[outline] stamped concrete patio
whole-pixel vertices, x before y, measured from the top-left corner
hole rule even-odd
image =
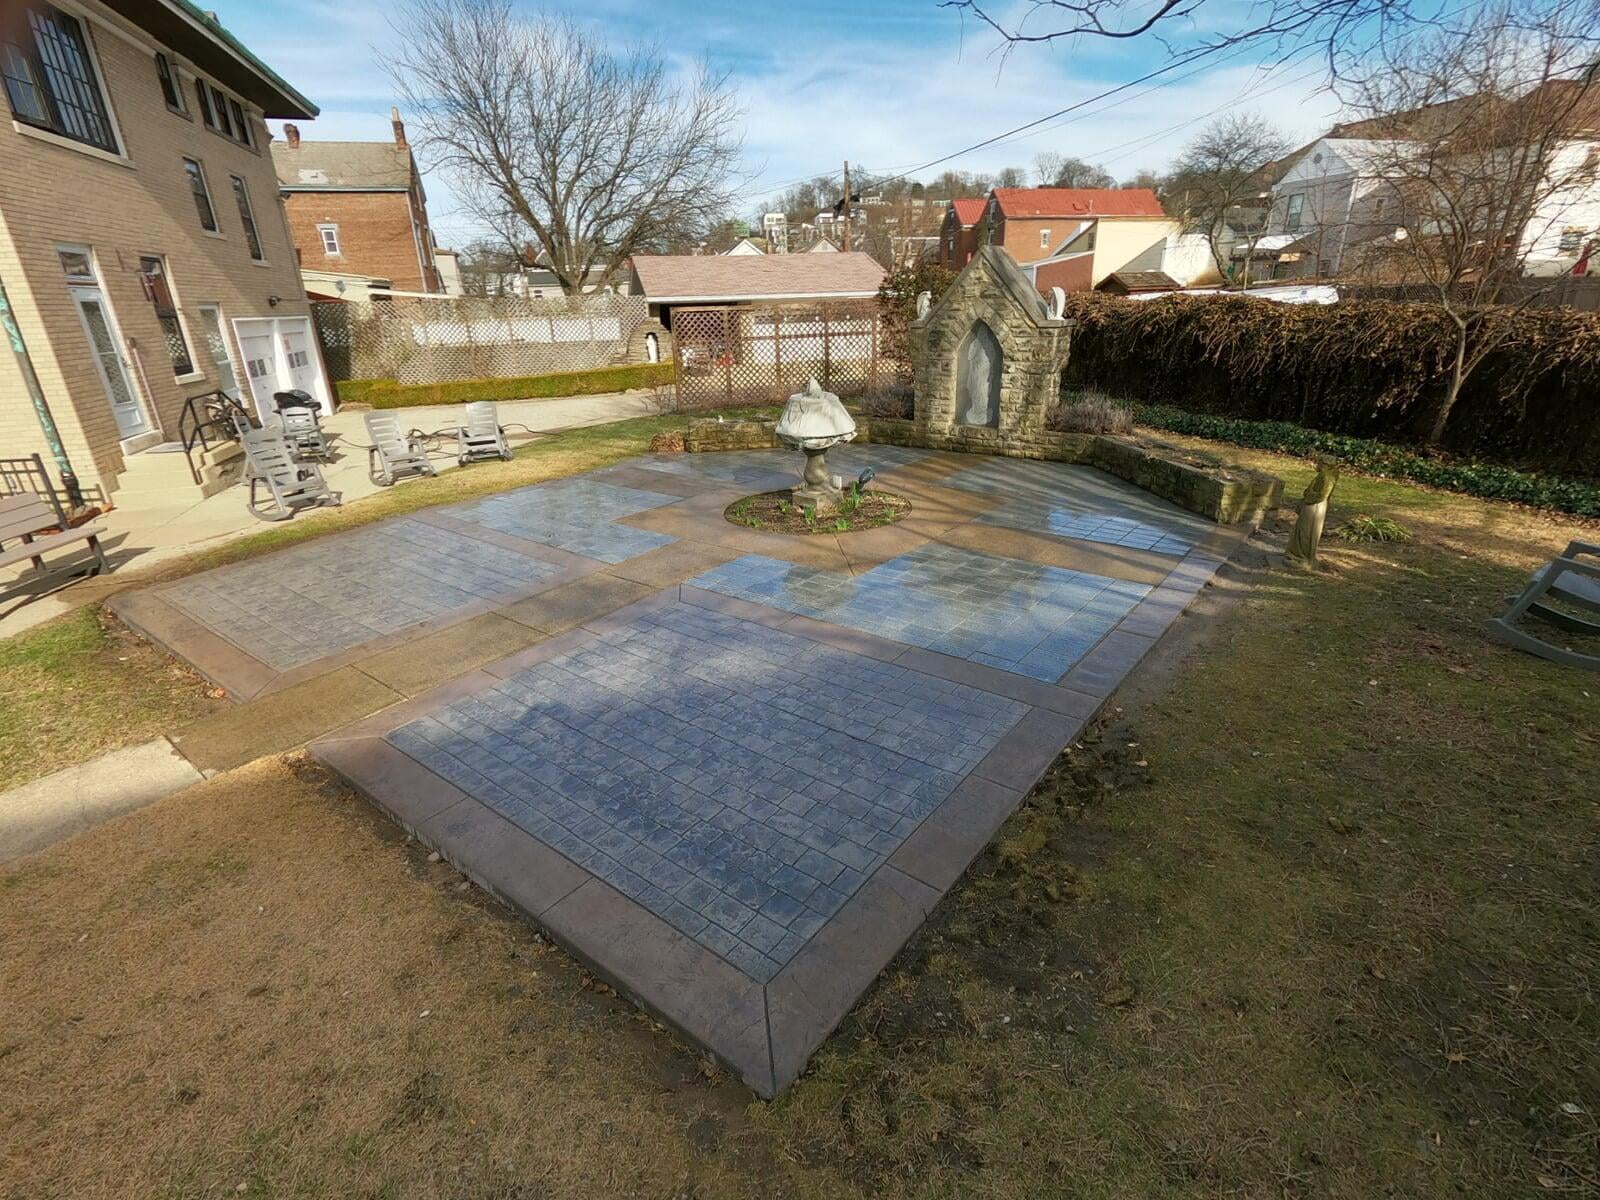
[[[736,497],[790,482],[797,458],[774,450],[654,457],[457,506],[427,510],[117,599],[117,612],[245,702],[179,737],[179,750],[210,771],[309,741],[311,752],[412,832],[768,1097],[785,1087],[1033,785],[1232,551],[1245,530],[1214,525],[1088,468],[861,445],[835,451],[833,469],[851,475],[868,466],[915,507],[901,524],[858,533],[787,536],[729,524],[720,513]]]

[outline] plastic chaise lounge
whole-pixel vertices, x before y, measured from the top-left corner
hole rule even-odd
[[[6,567],[27,559],[32,562],[35,574],[10,581],[0,581],[0,598],[31,590],[30,585],[40,579],[80,571],[78,564],[52,568],[46,566],[43,555],[68,546],[86,543],[92,554],[88,574],[102,574],[111,571],[99,542],[102,527],[90,525],[70,529],[61,514],[38,495],[23,493],[10,496],[0,496],[0,567]]]
[[[497,406],[493,401],[471,402],[466,406],[465,423],[458,428],[458,463],[464,466],[470,462],[497,457],[508,461],[513,457],[503,431],[498,422]]]
[[[241,441],[246,459],[246,474],[249,485],[248,509],[253,516],[266,521],[287,520],[302,508],[339,505],[343,502],[340,494],[329,489],[318,465],[294,462],[285,434],[273,424],[261,429],[250,429],[242,434]],[[266,488],[267,495],[264,499],[259,497],[260,488]]]
[[[364,415],[365,426],[372,444],[369,448],[369,475],[376,484],[386,487],[394,485],[400,477],[407,475],[435,476],[436,470],[417,440],[401,430],[398,418],[393,412],[373,411]]]
[[[1580,613],[1600,613],[1600,545],[1573,540],[1563,554],[1537,569],[1503,616],[1485,622],[1489,634],[1514,647],[1558,663],[1600,672],[1600,653],[1581,653],[1536,635],[1517,623],[1524,617],[1536,618],[1563,632],[1586,635],[1600,639],[1600,620],[1590,620]],[[1561,602],[1567,609],[1552,607],[1551,601]]]
[[[284,404],[279,409],[283,435],[287,440],[293,455],[303,460],[322,462],[329,461],[331,454],[329,442],[320,425],[316,411],[309,407],[288,404]]]

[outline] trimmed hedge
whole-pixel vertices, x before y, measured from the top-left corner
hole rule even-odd
[[[1413,450],[1372,440],[1322,432],[1285,422],[1259,421],[1197,413],[1172,406],[1135,404],[1135,421],[1148,427],[1304,457],[1326,454],[1361,474],[1397,479],[1490,499],[1511,501],[1588,517],[1600,517],[1600,485],[1542,475],[1494,464],[1451,461],[1425,456]]]
[[[634,364],[547,375],[493,379],[478,379],[403,386],[391,379],[349,380],[336,384],[340,403],[364,402],[378,409],[431,405],[445,405],[487,400],[499,401],[608,393],[671,384],[675,370],[670,363]]]
[[[1344,301],[1330,306],[1282,304],[1237,297],[1172,297],[1143,302],[1083,293],[1069,295],[1066,315],[1078,321],[1064,382],[1071,388],[1097,387],[1129,399],[1227,417],[1289,422],[1316,430],[1401,444],[1419,444],[1443,396],[1454,349],[1455,326],[1439,305],[1372,300]],[[1485,309],[1475,316],[1491,327],[1498,343],[1468,380],[1448,420],[1441,448],[1463,455],[1579,477],[1600,477],[1600,315],[1566,309],[1503,308]]]

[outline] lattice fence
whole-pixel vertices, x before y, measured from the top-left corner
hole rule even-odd
[[[631,335],[649,316],[644,297],[601,293],[581,297],[544,299],[453,297],[399,297],[359,303],[318,303],[311,306],[329,371],[334,379],[394,378],[403,385],[480,378],[506,378],[565,372],[626,362]]]
[[[759,305],[674,308],[671,316],[679,407],[711,407],[728,404],[780,403],[814,376],[829,390],[847,398],[875,392],[882,381],[880,311],[875,299],[786,305]]]

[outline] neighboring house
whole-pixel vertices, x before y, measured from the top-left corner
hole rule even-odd
[[[946,269],[958,271],[967,265],[976,251],[979,241],[979,229],[989,202],[983,198],[957,198],[947,203],[939,234],[938,264]]]
[[[765,302],[794,302],[875,297],[886,273],[867,253],[840,252],[832,254],[793,254],[757,256],[635,255],[632,260],[633,287],[647,299],[650,315],[670,328],[670,314],[674,307]]]
[[[840,247],[829,239],[824,237],[817,240],[804,251],[804,253],[813,254],[840,253]]]
[[[436,248],[434,252],[434,261],[438,274],[441,290],[447,295],[456,296],[463,295],[465,291],[463,276],[461,271],[459,254],[455,250],[446,248]]]
[[[346,273],[311,270],[302,270],[301,275],[307,298],[315,303],[332,301],[353,303],[370,301],[377,295],[393,291],[393,282],[385,278]]]
[[[189,0],[7,0],[0,8],[0,64],[10,121],[0,123],[0,275],[21,339],[18,355],[0,341],[0,454],[64,453],[80,483],[126,503],[176,487],[198,496],[183,453],[148,453],[177,446],[189,401],[218,389],[269,408],[273,391],[300,387],[332,404],[276,185],[263,117],[311,119],[319,110]]]
[[[1271,278],[1334,277],[1341,273],[1349,250],[1393,228],[1383,224],[1384,208],[1396,204],[1391,187],[1382,179],[1380,165],[1393,143],[1377,139],[1325,138],[1311,145],[1275,184],[1265,234],[1256,245],[1256,255],[1275,250]]]
[[[444,289],[434,257],[436,248],[428,219],[425,190],[398,111],[391,109],[393,142],[303,141],[295,124],[284,125],[284,140],[272,145],[272,155],[300,265],[306,269],[389,278],[401,292],[441,293]]]
[[[1161,269],[1168,236],[1181,234],[1181,222],[1166,215],[1153,191],[1143,188],[1116,189],[1004,188],[991,190],[977,239],[1007,249],[1042,293],[1058,286],[1068,291],[1090,291],[1115,270]]]
[[[721,252],[723,255],[744,256],[763,255],[767,252],[751,237],[746,236],[741,238],[728,250]]]
[[[1363,248],[1394,235],[1405,200],[1391,164],[1403,157],[1410,137],[1458,114],[1461,106],[1487,102],[1475,97],[1465,97],[1403,114],[1336,127],[1336,133],[1297,151],[1275,184],[1263,242],[1282,244],[1272,269],[1274,278],[1331,278],[1360,269]],[[1547,181],[1573,179],[1573,186],[1547,197],[1523,229],[1512,253],[1528,275],[1557,276],[1575,271],[1587,240],[1600,232],[1600,89],[1590,88],[1562,119],[1568,122],[1549,160]],[[1578,80],[1551,80],[1508,104],[1560,102],[1566,89],[1585,86]],[[1368,131],[1400,135],[1390,139],[1347,136]],[[1521,148],[1508,146],[1490,153],[1521,154]]]

